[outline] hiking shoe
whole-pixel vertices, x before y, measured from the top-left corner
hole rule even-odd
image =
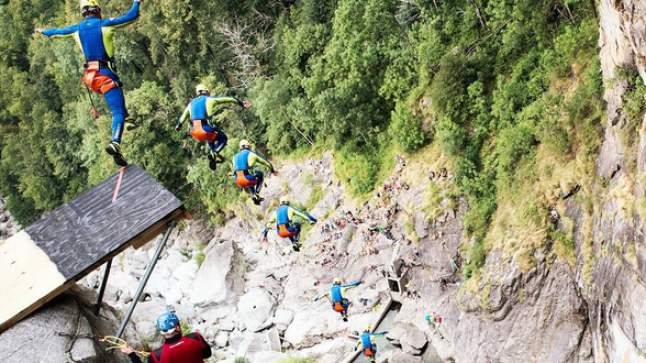
[[[348,318],[347,317],[343,317],[343,321],[346,322],[348,322]]]
[[[126,131],[132,131],[136,129],[140,126],[135,120],[134,117],[130,116],[129,116],[125,118]]]
[[[297,242],[292,244],[293,250],[295,252],[300,252],[300,243]]]
[[[219,164],[224,162],[224,157],[218,153],[215,153],[215,162]]]
[[[256,195],[253,196],[252,199],[255,205],[260,205],[264,198],[263,198],[256,194]]]
[[[213,152],[212,152],[208,154],[209,163],[209,167],[213,170],[216,170],[217,166],[216,158],[215,155],[218,155]]]
[[[124,167],[128,165],[128,163],[123,154],[119,143],[113,142],[111,142],[105,149],[108,154],[112,156],[115,162],[118,166]]]

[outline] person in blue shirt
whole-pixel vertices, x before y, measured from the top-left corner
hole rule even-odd
[[[254,170],[254,165],[258,163],[267,167],[271,173],[277,175],[274,166],[264,158],[251,150],[251,144],[246,140],[241,140],[239,144],[240,150],[233,158],[234,174],[234,183],[239,186],[252,195],[253,202],[259,206],[263,199],[259,194],[262,188],[264,181],[264,173],[258,170]]]
[[[384,331],[377,333],[371,333],[371,327],[367,326],[364,330],[363,334],[359,338],[355,347],[355,352],[361,345],[363,355],[369,358],[371,362],[376,362],[377,347],[373,340],[373,337],[387,334],[389,331]]]
[[[104,96],[110,108],[112,115],[112,141],[105,149],[114,159],[115,163],[121,166],[126,166],[127,162],[121,148],[121,141],[124,123],[130,131],[137,127],[134,120],[127,111],[121,82],[116,70],[113,41],[114,31],[133,23],[139,16],[140,0],[135,0],[131,9],[124,16],[102,20],[101,8],[98,0],[81,0],[81,12],[84,20],[80,23],[59,29],[46,29],[38,28],[34,31],[49,37],[73,37],[85,56],[85,62],[86,72],[82,79],[89,89]]]
[[[343,285],[343,280],[339,277],[335,277],[333,281],[333,285],[328,291],[321,295],[314,298],[314,302],[326,296],[332,303],[332,307],[335,311],[340,313],[344,322],[348,322],[348,317],[347,313],[349,302],[345,295],[348,290],[356,287],[360,285],[363,281],[358,281],[352,284],[348,285]]]
[[[232,96],[211,96],[210,91],[205,85],[199,84],[196,88],[197,97],[192,100],[186,108],[178,120],[175,130],[180,132],[183,122],[190,118],[190,134],[198,141],[207,143],[211,151],[208,155],[209,162],[209,166],[212,170],[216,170],[217,164],[224,162],[224,158],[219,154],[226,145],[228,140],[227,136],[223,131],[213,128],[210,123],[211,120],[216,111],[216,106],[225,103],[235,103],[245,108],[250,107],[250,102],[241,100]]]
[[[300,252],[300,243],[299,241],[301,229],[301,224],[297,222],[293,222],[293,217],[298,216],[305,220],[309,219],[311,224],[317,223],[317,219],[305,212],[299,210],[290,206],[290,201],[288,197],[281,197],[280,202],[280,206],[274,213],[266,225],[266,227],[263,233],[263,241],[266,242],[268,230],[275,222],[277,225],[277,231],[279,236],[285,238],[289,238],[295,252]]]

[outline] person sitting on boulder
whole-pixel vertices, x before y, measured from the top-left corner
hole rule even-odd
[[[204,363],[204,359],[211,357],[212,354],[210,346],[199,333],[194,332],[184,336],[181,329],[179,319],[173,311],[168,311],[157,318],[157,328],[163,334],[165,339],[162,347],[156,349],[148,356],[147,363]],[[126,346],[120,349],[123,353],[127,354],[133,363],[143,363],[130,346]]]
[[[223,148],[226,146],[228,138],[224,132],[213,127],[211,124],[212,117],[216,114],[216,106],[225,103],[236,103],[240,106],[248,109],[251,105],[249,101],[244,101],[232,96],[211,96],[210,90],[203,84],[199,84],[196,88],[197,97],[192,100],[185,109],[179,119],[174,130],[179,131],[182,129],[182,123],[190,117],[190,135],[198,141],[207,143],[211,151],[208,155],[209,162],[209,166],[212,170],[216,170],[217,164],[224,162],[223,158],[220,154]]]
[[[384,331],[377,333],[371,333],[371,327],[367,326],[364,330],[363,334],[359,338],[355,347],[355,352],[361,344],[362,348],[362,354],[370,359],[370,362],[376,362],[377,347],[373,340],[374,336],[384,335],[388,333],[388,331]]]
[[[333,285],[328,291],[321,295],[314,298],[314,302],[324,297],[326,297],[331,301],[332,307],[335,311],[340,313],[342,317],[344,322],[348,322],[348,317],[347,312],[349,304],[348,300],[345,296],[346,291],[360,285],[364,281],[358,281],[352,284],[348,285],[343,285],[343,280],[339,277],[335,277],[333,281]]]
[[[264,182],[264,172],[252,169],[257,162],[269,168],[271,173],[277,175],[276,171],[271,163],[261,156],[250,150],[252,145],[246,140],[241,140],[239,146],[241,151],[236,154],[233,159],[234,169],[234,183],[243,188],[246,192],[251,194],[254,204],[259,205],[263,199],[259,194]]]
[[[288,197],[280,197],[280,206],[274,213],[266,225],[266,227],[263,233],[263,242],[267,242],[267,236],[268,230],[275,222],[277,225],[277,231],[279,236],[283,238],[289,238],[295,252],[300,252],[300,245],[299,241],[301,229],[301,224],[297,222],[293,222],[293,217],[298,216],[304,219],[309,219],[311,224],[317,223],[317,219],[305,212],[299,210],[290,206],[290,201]]]

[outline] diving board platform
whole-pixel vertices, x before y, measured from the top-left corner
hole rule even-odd
[[[113,194],[119,178],[119,172],[43,217],[7,240],[0,241],[0,268],[2,275],[0,282],[0,333],[19,321],[73,285],[78,281],[129,247],[139,248],[167,229],[167,223],[190,217],[182,202],[135,164],[124,168],[121,184],[117,197],[113,203]]]

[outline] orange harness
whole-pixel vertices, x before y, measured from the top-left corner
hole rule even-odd
[[[105,75],[98,73],[101,67],[101,62],[97,61],[92,61],[87,63],[87,67],[86,72],[82,79],[87,86],[93,91],[99,94],[104,94],[114,88],[118,87],[120,86],[116,83],[109,77]]]
[[[204,141],[209,142],[213,142],[217,137],[217,132],[208,132],[204,130],[202,126],[203,124],[203,120],[192,120],[192,129],[190,133],[196,140],[204,142]]]
[[[371,356],[375,354],[372,350],[371,348],[368,348],[364,349],[364,355],[367,356]]]
[[[297,235],[298,232],[296,231],[290,231],[287,229],[287,225],[282,224],[278,226],[278,234],[279,236],[284,238],[291,237]]]
[[[257,182],[257,179],[249,180],[246,177],[245,171],[237,171],[236,174],[235,184],[241,187],[245,188],[249,187],[256,186]]]
[[[346,310],[346,309],[342,304],[342,302],[336,302],[333,307],[335,312],[342,312]]]

